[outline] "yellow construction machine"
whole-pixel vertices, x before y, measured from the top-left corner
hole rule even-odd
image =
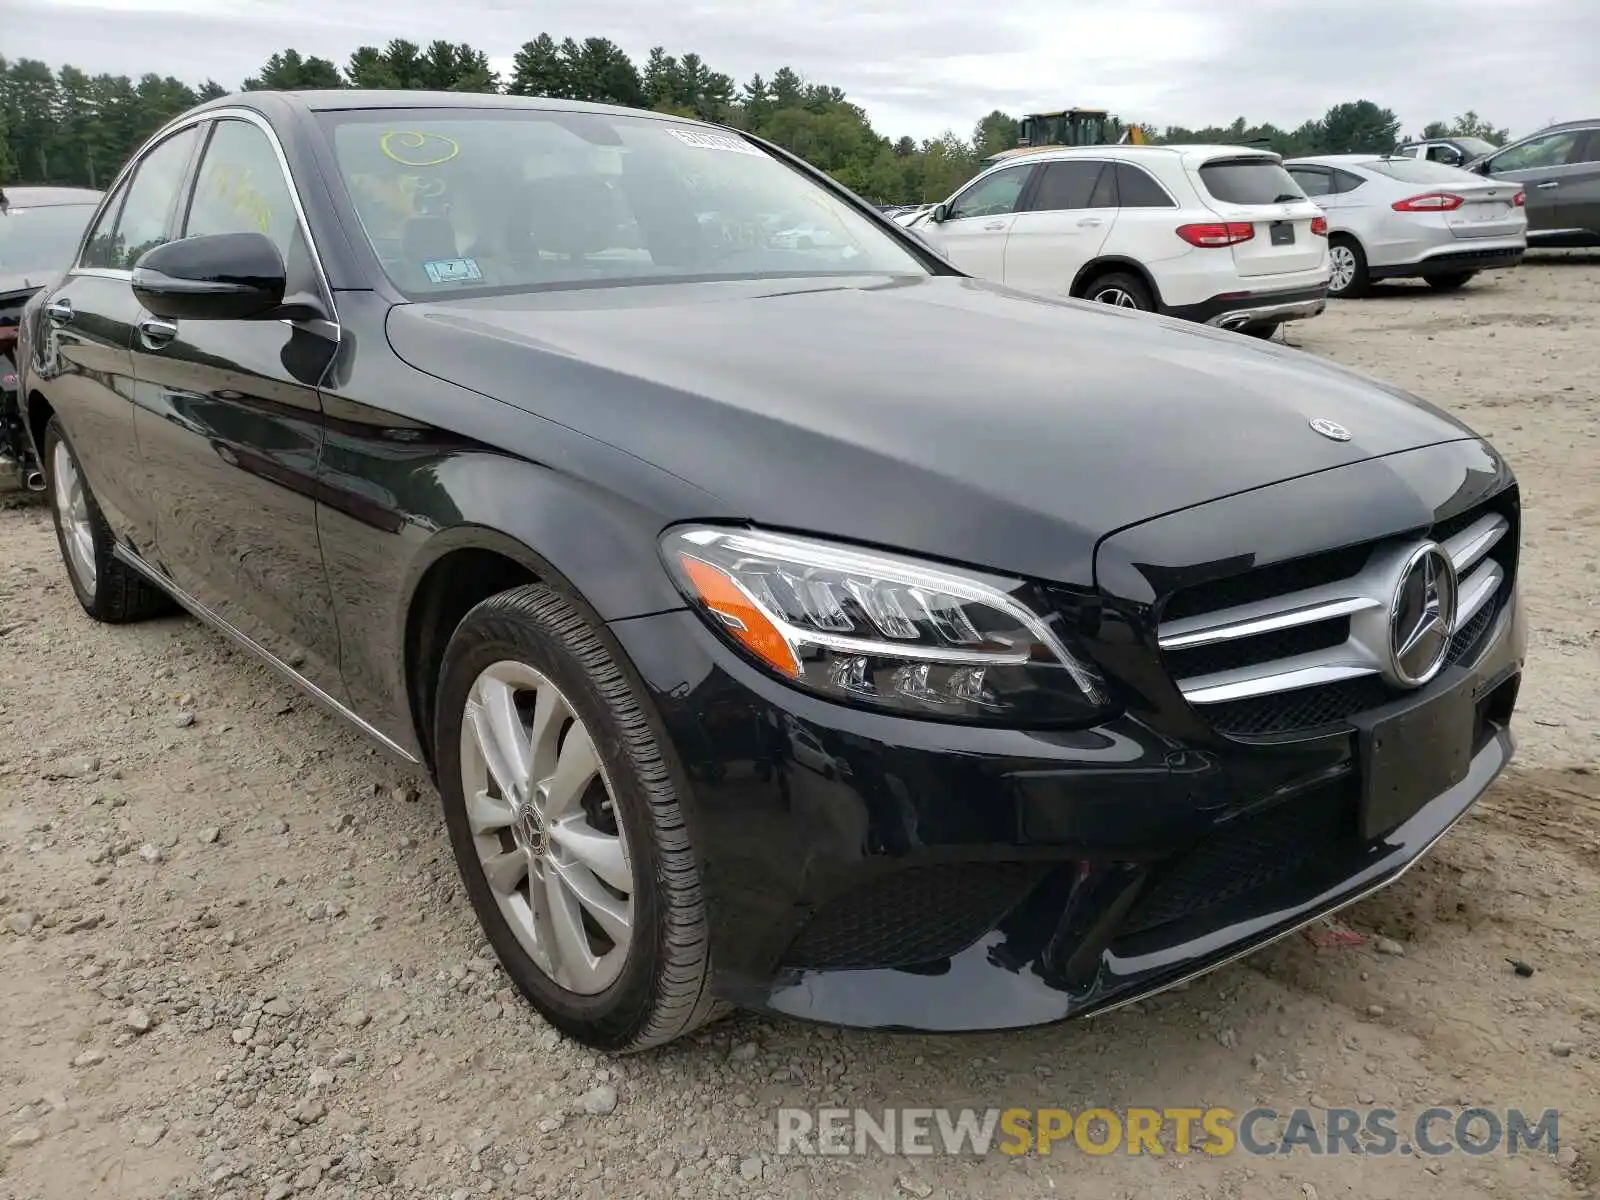
[[[1019,146],[988,156],[980,165],[985,169],[1003,160],[1062,146],[1091,146],[1108,144],[1109,114],[1106,110],[1073,108],[1056,112],[1028,114],[1020,120]],[[1146,144],[1146,139],[1139,125],[1129,125],[1118,139],[1118,144]]]

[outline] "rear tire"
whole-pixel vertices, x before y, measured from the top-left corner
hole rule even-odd
[[[1333,297],[1343,299],[1359,298],[1369,290],[1370,278],[1367,261],[1360,245],[1355,239],[1343,234],[1337,234],[1331,239],[1329,248],[1331,271],[1329,294]]]
[[[1239,332],[1262,340],[1271,340],[1283,323],[1279,321],[1262,321],[1245,324],[1239,328]]]
[[[113,556],[114,538],[85,479],[76,454],[57,417],[52,417],[46,427],[43,450],[47,492],[61,553],[74,593],[85,612],[96,621],[115,624],[128,623],[171,612],[177,607],[169,596],[133,569]]]
[[[566,599],[548,586],[532,584],[501,593],[471,609],[445,649],[435,720],[438,774],[449,834],[468,897],[491,944],[512,981],[551,1024],[573,1039],[605,1052],[633,1052],[665,1044],[726,1011],[710,994],[710,948],[700,874],[671,771],[641,701],[602,634]]]
[[[1095,278],[1085,289],[1084,296],[1091,301],[1121,308],[1136,309],[1140,311],[1154,311],[1155,304],[1149,288],[1141,278],[1128,272],[1112,272]]]
[[[1473,271],[1464,271],[1429,275],[1424,277],[1427,284],[1436,290],[1445,291],[1453,291],[1461,288],[1474,277],[1477,272]]]

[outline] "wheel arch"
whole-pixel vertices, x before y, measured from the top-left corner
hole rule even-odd
[[[498,458],[473,465],[472,487],[454,494],[472,501],[417,546],[399,574],[390,644],[401,649],[392,712],[405,718],[430,770],[434,764],[433,709],[446,644],[467,612],[483,600],[514,587],[538,581],[560,592],[604,637],[606,622],[682,607],[682,601],[660,561],[657,540],[666,522],[657,510],[600,491],[530,463]]]
[[[1075,298],[1084,298],[1091,284],[1100,276],[1126,270],[1136,275],[1147,286],[1159,312],[1165,305],[1159,286],[1146,266],[1133,258],[1121,255],[1104,255],[1091,260],[1078,270],[1069,289],[1069,295]]]

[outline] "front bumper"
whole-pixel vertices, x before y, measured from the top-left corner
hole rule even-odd
[[[1355,741],[1335,736],[1269,747],[1188,745],[1127,714],[1091,730],[1034,732],[933,724],[844,708],[792,690],[757,672],[723,647],[692,613],[680,611],[616,622],[611,626],[646,683],[676,756],[709,911],[716,993],[741,1006],[822,1022],[883,1029],[954,1031],[1025,1027],[1114,1007],[1221,965],[1393,881],[1466,812],[1509,760],[1514,746],[1508,727],[1525,645],[1519,604],[1506,604],[1474,661],[1461,667],[1474,680],[1478,724],[1469,774],[1384,836],[1366,842],[1357,834]]]
[[[1258,292],[1237,291],[1221,294],[1195,304],[1165,307],[1166,315],[1225,328],[1235,328],[1260,323],[1298,320],[1317,316],[1327,307],[1328,286],[1324,283],[1318,287]]]

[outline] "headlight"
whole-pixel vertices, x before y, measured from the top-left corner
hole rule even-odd
[[[1037,724],[1081,719],[1104,706],[1107,698],[1100,674],[1066,647],[1057,631],[1016,597],[1027,588],[1023,582],[830,543],[757,531],[700,526],[669,529],[662,541],[664,557],[682,592],[721,635],[767,669],[794,684],[833,699],[876,706],[915,716],[1010,724]]]

